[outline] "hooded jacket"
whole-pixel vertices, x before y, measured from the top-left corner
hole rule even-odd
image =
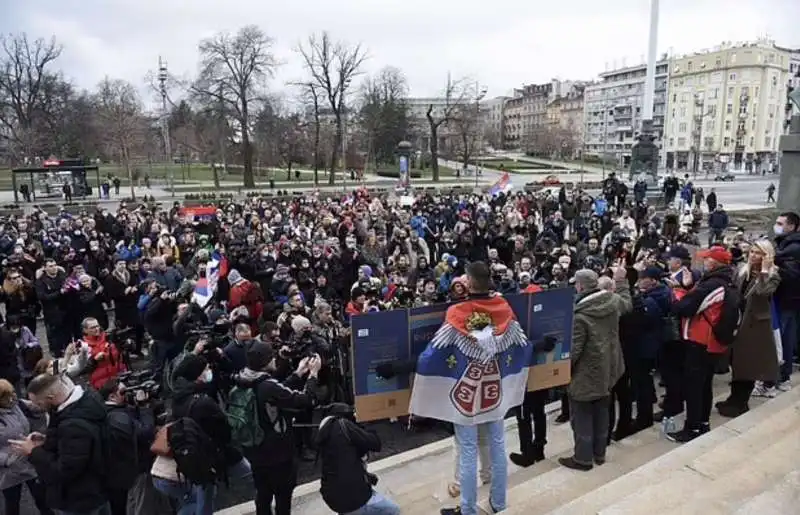
[[[377,435],[362,428],[347,418],[329,416],[322,420],[316,440],[321,460],[320,492],[328,507],[336,513],[349,513],[357,510],[366,504],[372,495],[373,490],[367,476],[364,456],[369,452],[380,452],[381,442]]]
[[[624,364],[619,337],[619,321],[621,316],[631,310],[632,306],[629,288],[627,280],[616,281],[614,293],[603,290],[592,290],[579,295],[574,311],[572,348],[570,352],[572,377],[568,389],[570,397],[577,401],[593,401],[610,395],[611,390],[624,371]]]
[[[292,426],[293,413],[288,410],[303,410],[313,408],[316,402],[313,394],[317,385],[317,379],[308,377],[303,388],[303,379],[293,374],[282,383],[263,371],[256,371],[246,368],[233,379],[239,388],[256,388],[256,399],[259,407],[258,416],[259,422],[265,433],[264,439],[258,447],[245,449],[244,454],[253,466],[275,466],[292,463],[295,453],[295,449]]]
[[[679,290],[675,290],[679,300],[674,303],[672,309],[673,313],[681,318],[681,335],[684,340],[689,341],[705,346],[709,353],[720,354],[727,352],[727,348],[718,341],[714,335],[713,328],[720,317],[724,295],[724,287],[732,285],[733,275],[733,269],[729,266],[724,266],[705,273],[690,291],[684,294]]]
[[[84,391],[81,386],[74,386],[67,400],[51,415],[44,444],[34,449],[29,458],[46,489],[47,505],[53,509],[80,513],[92,511],[105,503],[104,482],[106,472],[102,446],[101,430],[106,418],[106,413],[103,403],[98,394],[91,391]]]

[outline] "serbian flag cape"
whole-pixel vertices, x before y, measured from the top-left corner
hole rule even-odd
[[[501,296],[482,299],[472,299],[452,306],[447,310],[444,322],[418,359],[409,412],[415,415],[469,426],[503,419],[509,409],[521,405],[526,391],[528,368],[533,350],[522,328],[509,305]]]
[[[206,267],[206,276],[199,279],[195,285],[194,291],[191,299],[203,309],[211,301],[216,292],[220,277],[226,277],[228,272],[228,263],[227,258],[216,250],[211,255]]]

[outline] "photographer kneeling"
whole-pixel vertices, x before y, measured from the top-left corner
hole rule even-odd
[[[116,344],[108,341],[107,336],[96,318],[87,318],[82,321],[83,341],[88,345],[90,360],[89,367],[91,371],[90,380],[92,387],[98,390],[109,380],[114,378],[119,374],[127,370],[122,354]]]
[[[400,515],[400,509],[394,502],[380,494],[373,488],[377,481],[376,475],[368,474],[364,460],[367,453],[381,451],[381,442],[377,435],[362,428],[355,422],[352,408],[348,405],[338,403],[330,406],[327,417],[322,420],[316,440],[321,460],[321,494],[325,502],[330,509],[341,515]]]
[[[112,515],[126,515],[128,492],[140,480],[140,476],[145,476],[149,480],[148,474],[151,464],[151,457],[149,449],[155,434],[154,412],[144,405],[148,400],[146,391],[142,389],[131,391],[118,379],[114,378],[107,381],[98,391],[104,399],[107,414],[108,442],[114,454],[115,469],[107,480],[109,501]]]
[[[240,429],[234,428],[234,436],[247,432],[247,428],[257,427],[248,437],[249,441],[238,441],[251,464],[254,482],[257,491],[255,501],[258,514],[270,513],[273,497],[276,504],[275,515],[290,515],[293,490],[297,480],[297,464],[294,451],[294,437],[292,425],[293,410],[305,410],[313,408],[316,404],[314,393],[321,364],[320,356],[307,357],[301,360],[296,370],[285,382],[281,383],[272,376],[276,368],[275,352],[269,344],[255,341],[247,351],[247,367],[236,378],[237,390],[253,389],[255,396],[256,413],[252,414],[254,421],[241,420]],[[231,400],[237,398],[236,392],[231,391]],[[227,412],[231,413],[235,410],[230,406]]]

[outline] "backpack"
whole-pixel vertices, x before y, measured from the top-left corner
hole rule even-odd
[[[739,290],[734,286],[729,284],[724,287],[724,296],[721,305],[720,314],[712,328],[713,335],[720,344],[724,346],[729,346],[733,344],[736,338],[742,319],[742,299]]]
[[[218,476],[217,466],[219,462],[219,454],[216,444],[194,419],[190,418],[191,410],[200,396],[196,394],[190,403],[185,416],[179,418],[166,427],[167,441],[173,458],[177,465],[177,472],[191,484],[204,485],[214,484]]]
[[[235,386],[229,393],[228,404],[226,415],[228,423],[231,429],[232,441],[239,449],[256,447],[264,441],[265,433],[260,421],[256,390],[258,385],[269,376],[265,375],[260,378],[250,387]]]

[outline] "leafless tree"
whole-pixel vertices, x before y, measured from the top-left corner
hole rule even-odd
[[[479,117],[478,106],[474,104],[463,104],[458,106],[454,110],[449,124],[456,133],[458,138],[457,150],[460,155],[464,168],[466,168],[479,146],[479,127],[480,121]]]
[[[344,136],[345,97],[355,77],[360,74],[361,67],[366,58],[366,52],[360,45],[350,46],[340,41],[336,42],[332,41],[329,34],[324,31],[319,35],[311,35],[305,45],[300,44],[297,49],[303,58],[305,66],[311,77],[309,82],[315,86],[318,98],[326,98],[335,120],[336,130],[331,157],[331,172],[329,176],[329,184],[334,184],[335,178],[335,167],[338,159]]]
[[[427,109],[426,116],[428,121],[430,133],[430,149],[431,155],[432,177],[433,181],[439,181],[440,177],[438,161],[439,151],[439,129],[452,120],[458,108],[467,102],[468,90],[465,86],[465,80],[452,81],[448,75],[444,97],[445,101],[443,105],[439,108],[430,103]]]
[[[55,82],[61,79],[49,69],[53,62],[60,56],[62,49],[53,38],[48,41],[41,39],[30,41],[25,33],[16,35],[0,36],[0,139],[5,140],[14,158],[18,160],[34,158],[41,151],[42,137],[40,132],[44,125],[51,122],[50,95],[55,93]]]
[[[407,100],[408,88],[406,79],[401,70],[394,67],[385,67],[373,76],[367,78],[362,84],[360,90],[360,125],[364,131],[367,145],[367,155],[373,159],[376,166],[380,162],[390,161],[394,156],[397,143],[408,137],[409,123]]]
[[[274,41],[253,24],[242,28],[234,35],[227,33],[222,33],[200,42],[201,65],[200,74],[192,89],[194,95],[216,99],[229,112],[237,124],[242,146],[244,166],[243,180],[244,186],[251,188],[255,186],[253,170],[253,151],[251,143],[251,123],[256,111],[256,104],[263,99],[266,80],[272,76],[278,64],[271,50]]]
[[[135,199],[134,179],[132,165],[132,159],[141,147],[148,133],[148,125],[143,115],[142,105],[135,87],[126,81],[106,78],[98,85],[95,97],[96,121],[98,129],[103,136],[110,153],[116,154],[125,169],[130,182],[131,198]]]

